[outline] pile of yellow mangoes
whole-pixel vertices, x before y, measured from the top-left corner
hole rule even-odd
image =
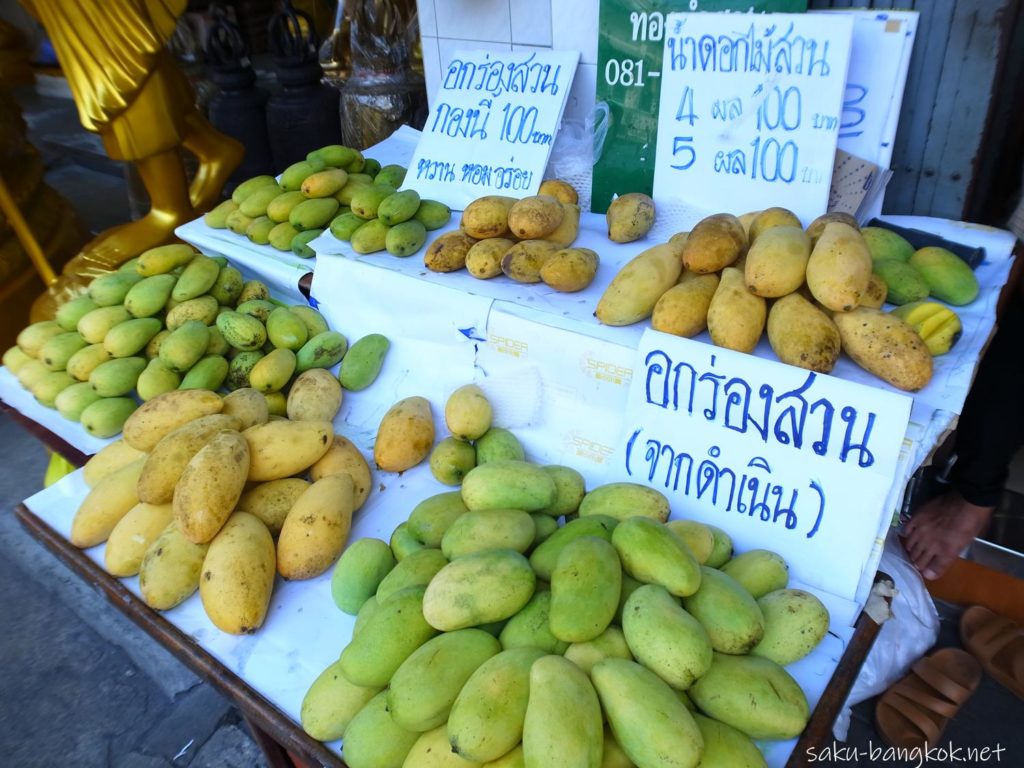
[[[52,321],[39,322],[24,328],[2,362],[44,406],[57,409],[67,420],[80,421],[89,434],[105,438],[117,434],[138,404],[133,393],[144,402],[170,390],[254,387],[269,396],[272,413],[285,413],[285,389],[295,375],[314,368],[329,368],[345,357],[349,342],[340,332],[331,331],[322,315],[307,305],[286,306],[271,298],[268,287],[258,280],[244,281],[242,273],[222,258],[205,256],[184,243],[150,249],[113,272],[93,279],[86,293],[63,304]],[[346,365],[352,389],[366,387],[375,375],[384,352],[360,339],[348,353],[353,357]]]
[[[509,766],[626,765],[661,768],[669,755],[674,766],[766,764],[753,739],[789,739],[801,733],[810,715],[801,686],[782,668],[810,653],[824,637],[830,621],[826,607],[810,593],[788,588],[788,567],[780,556],[762,549],[733,556],[731,539],[723,530],[693,521],[671,520],[668,499],[657,490],[631,483],[610,483],[587,492],[583,477],[570,467],[535,465],[523,458],[484,459],[466,474],[460,488],[421,501],[387,541],[371,538],[355,540],[342,555],[332,575],[332,597],[341,611],[356,617],[351,641],[310,687],[301,707],[302,727],[317,740],[343,739],[343,758],[351,768],[434,765],[431,756],[448,755],[453,764]],[[486,420],[478,403],[462,412],[477,431]]]
[[[599,300],[595,313],[600,323],[625,326],[649,318],[654,329],[690,338],[707,330],[714,345],[749,353],[756,347],[766,329],[771,348],[782,362],[819,372],[830,373],[842,349],[857,364],[897,388],[915,392],[929,383],[933,371],[932,354],[916,330],[898,317],[882,311],[887,291],[885,280],[873,272],[872,256],[854,218],[842,213],[825,213],[804,230],[797,216],[783,208],[772,208],[738,217],[721,212],[699,221],[690,232],[677,233],[669,242],[649,248],[624,265]]]
[[[100,451],[84,466],[84,479],[91,489],[73,518],[70,541],[82,549],[106,542],[104,567],[118,578],[138,575],[142,599],[156,610],[170,610],[198,590],[204,608],[213,624],[225,632],[240,634],[256,631],[265,620],[276,573],[287,579],[310,579],[333,566],[347,542],[353,512],[364,504],[373,484],[369,464],[355,445],[332,429],[332,421],[342,400],[339,382],[323,368],[302,372],[287,396],[287,418],[271,416],[265,395],[251,388],[240,388],[225,396],[202,390],[178,390],[159,395],[138,408],[125,422],[123,438]]]

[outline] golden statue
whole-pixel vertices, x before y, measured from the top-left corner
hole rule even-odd
[[[110,158],[134,163],[152,204],[149,213],[141,219],[106,230],[87,244],[33,308],[33,320],[51,315],[57,304],[80,292],[88,281],[148,249],[174,239],[173,230],[209,209],[217,201],[224,183],[242,159],[243,145],[219,132],[197,111],[191,88],[165,46],[188,0],[21,0],[45,28],[75,100],[83,127],[100,135]],[[179,150],[191,152],[198,160],[198,168],[190,185]]]

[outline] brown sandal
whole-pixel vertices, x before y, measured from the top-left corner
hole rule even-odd
[[[875,712],[877,730],[889,746],[913,748],[937,743],[946,726],[976,689],[982,677],[981,665],[970,654],[955,648],[944,648],[916,661],[908,674],[889,688],[878,701]]]
[[[979,661],[986,672],[996,681],[1020,697],[1024,699],[1024,627],[982,606],[972,606],[963,613],[960,623],[961,638],[964,646]]]

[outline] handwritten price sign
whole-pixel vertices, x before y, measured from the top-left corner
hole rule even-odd
[[[405,184],[425,197],[439,199],[459,211],[478,197],[494,194],[524,197],[538,192],[580,55],[575,51],[494,52],[458,50],[441,77],[441,85],[408,170]]]
[[[660,112],[654,185],[654,199],[677,198],[707,211],[739,213],[779,205],[792,209],[806,224],[826,210],[851,46],[852,18],[836,15],[775,14],[755,15],[716,14],[671,14],[666,23],[660,97]]]
[[[650,485],[668,496],[674,517],[695,519],[724,528],[732,537],[738,549],[769,548],[785,556],[795,579],[852,600],[882,521],[893,512],[882,508],[892,482],[911,407],[911,398],[682,338],[647,330],[641,340],[628,400],[624,432],[618,450],[615,478]]]

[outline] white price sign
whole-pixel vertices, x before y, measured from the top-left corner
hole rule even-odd
[[[676,199],[705,210],[740,213],[781,205],[794,211],[806,224],[826,210],[850,53],[853,20],[849,16],[816,14],[698,14],[670,14],[665,27],[656,163],[653,191],[655,200]]]

